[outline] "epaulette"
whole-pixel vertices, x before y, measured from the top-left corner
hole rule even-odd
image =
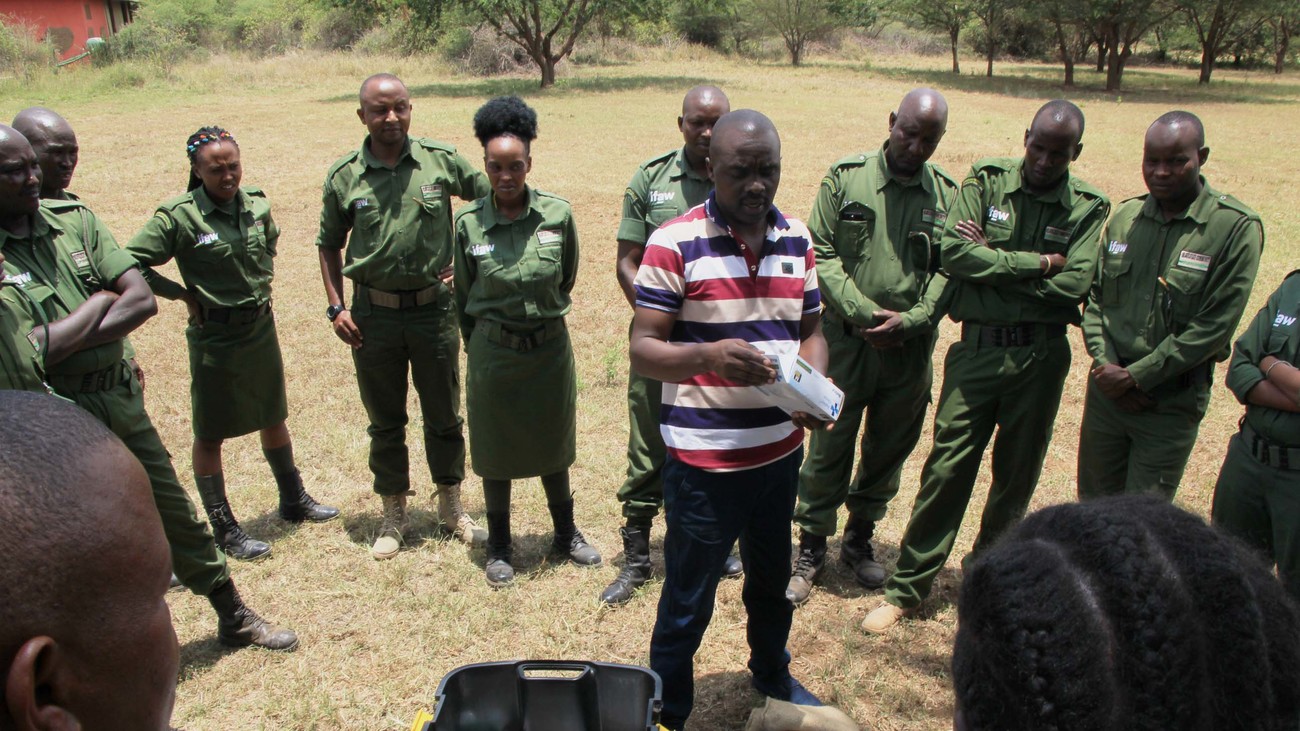
[[[1096,199],[1105,199],[1106,197],[1104,193],[1084,180],[1073,175],[1070,175],[1070,183],[1071,188],[1075,193]]]
[[[1285,276],[1283,281],[1300,274],[1300,269],[1292,271]]]
[[[875,154],[876,153],[860,153],[844,157],[838,160],[833,164],[832,169],[848,168],[857,167],[861,167],[865,165],[870,155]]]
[[[267,197],[263,189],[256,187],[247,187],[241,189],[249,196],[257,197],[265,199]]]
[[[55,214],[59,214],[87,207],[84,203],[78,200],[42,199],[41,204]]]
[[[1015,158],[998,157],[982,158],[972,165],[972,171],[977,171],[990,170],[1000,172],[1008,172],[1015,168],[1017,161]]]
[[[1220,206],[1228,208],[1241,214],[1248,218],[1255,220],[1261,220],[1259,214],[1233,196],[1226,194],[1219,194],[1216,197]]]
[[[1144,204],[1148,196],[1149,198],[1150,193],[1143,193],[1124,199],[1118,203],[1120,206],[1133,202]]]
[[[948,183],[951,187],[955,189],[960,187],[960,182],[939,165],[935,164],[930,164],[930,168],[934,174],[936,178],[940,179]]]
[[[647,170],[656,167],[666,165],[671,162],[674,157],[680,152],[680,148],[671,150],[649,159],[642,163],[639,167],[643,170]]]
[[[157,210],[163,210],[172,211],[181,206],[192,202],[193,198],[193,192],[191,191],[177,196],[166,201],[159,205]]]
[[[329,169],[326,176],[326,180],[330,179],[342,168],[353,163],[361,157],[361,150],[354,150],[337,160]]]
[[[552,199],[560,201],[568,205],[571,203],[568,200],[560,196],[538,189],[537,188],[536,192],[539,197],[543,197]]]
[[[455,222],[465,216],[481,210],[483,206],[483,202],[487,197],[473,200],[458,208],[453,218]]]
[[[455,154],[457,150],[455,146],[450,144],[426,138],[416,138],[414,141],[422,147],[429,150],[434,150],[451,154]]]

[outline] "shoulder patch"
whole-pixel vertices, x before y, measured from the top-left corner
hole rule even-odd
[[[429,150],[434,150],[454,154],[456,151],[456,146],[427,138],[416,138],[414,141],[422,147]]]

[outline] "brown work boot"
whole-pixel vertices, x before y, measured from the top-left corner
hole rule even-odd
[[[382,495],[383,521],[380,532],[371,549],[373,557],[377,559],[389,559],[397,554],[403,542],[403,534],[409,527],[409,521],[406,511],[407,493],[396,495]]]
[[[436,492],[439,517],[444,529],[463,544],[473,547],[483,545],[487,539],[487,531],[482,528],[464,511],[461,500],[461,484],[438,485]]]
[[[795,606],[800,606],[807,601],[817,578],[824,567],[827,548],[827,538],[801,531],[799,549],[785,594],[786,598]]]
[[[297,635],[291,630],[277,627],[269,623],[245,605],[231,580],[214,589],[208,598],[218,616],[218,639],[221,644],[232,647],[256,646],[271,650],[288,651],[295,649],[298,644]]]
[[[887,634],[902,618],[908,614],[907,610],[887,602],[883,602],[866,616],[861,624],[862,631],[872,634]]]
[[[865,588],[874,590],[882,587],[887,577],[884,567],[875,560],[872,540],[875,526],[873,522],[850,516],[846,524],[840,554],[841,561],[851,569],[857,582]]]

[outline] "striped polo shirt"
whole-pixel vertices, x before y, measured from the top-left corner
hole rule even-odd
[[[760,255],[733,236],[711,194],[703,204],[662,225],[648,240],[636,281],[636,305],[677,314],[669,343],[706,343],[739,337],[768,354],[793,354],[799,352],[801,317],[819,312],[820,300],[810,234],[802,222],[784,217],[773,207]],[[771,405],[756,388],[737,384],[709,372],[663,387],[661,431],[670,456],[693,467],[718,472],[744,470],[773,462],[800,448],[804,434],[781,408]]]

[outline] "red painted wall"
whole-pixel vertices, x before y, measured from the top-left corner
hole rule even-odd
[[[10,16],[35,27],[41,37],[49,37],[59,54],[61,60],[84,52],[87,39],[91,37],[108,37],[112,32],[105,0],[0,0],[0,14]]]

